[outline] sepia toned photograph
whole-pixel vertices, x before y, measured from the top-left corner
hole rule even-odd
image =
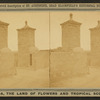
[[[51,49],[50,60],[50,71],[51,83],[51,87],[56,88],[98,88],[100,87],[99,83],[100,81],[98,76],[100,75],[100,69],[99,67],[100,61],[99,55],[100,57],[99,50],[99,45],[100,41],[99,37],[100,27],[100,20],[99,15],[100,17],[100,12],[94,11],[89,12],[87,11],[75,11],[71,12],[66,11],[68,12],[51,12],[51,19],[50,23],[51,27],[51,46],[52,48],[56,47],[55,49]]]
[[[1,36],[0,43],[0,88],[45,88],[49,87],[49,44],[49,13],[47,12],[0,12],[1,15],[0,20],[0,38]]]
[[[42,11],[18,11],[14,12],[14,11],[9,12],[5,11],[6,12],[0,12],[0,88],[99,88],[100,86],[100,81],[99,77],[100,73],[100,37],[100,12],[98,11]]]

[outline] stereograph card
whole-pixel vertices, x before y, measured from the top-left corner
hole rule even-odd
[[[87,96],[91,97],[92,96],[100,96],[100,77],[99,79],[100,73],[100,3],[11,3],[0,3],[0,97],[15,96],[13,97],[20,96],[26,96],[30,97],[41,96],[45,97],[46,96],[53,96],[58,97],[62,96],[64,97]]]

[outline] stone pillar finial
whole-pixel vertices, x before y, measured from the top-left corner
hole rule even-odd
[[[70,20],[72,20],[73,16],[72,12],[71,14],[70,12]]]

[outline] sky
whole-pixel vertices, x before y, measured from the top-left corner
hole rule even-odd
[[[27,21],[29,26],[35,28],[36,28],[35,35],[35,43],[36,47],[42,50],[44,50],[50,48],[54,48],[61,47],[62,43],[60,42],[62,41],[61,34],[62,36],[61,28],[60,24],[68,20],[69,20],[69,16],[71,12],[73,15],[73,20],[77,21],[78,22],[82,23],[81,27],[80,31],[81,29],[80,35],[81,33],[81,47],[85,50],[90,50],[90,33],[89,28],[93,28],[94,27],[98,24],[98,20],[100,20],[100,12],[98,11],[50,11],[50,14],[49,11],[23,11],[17,12],[19,11],[14,12],[12,11],[6,12],[6,11],[4,12],[0,12],[0,20],[5,22],[8,23],[9,23],[8,30],[8,46],[11,50],[16,51],[18,50],[18,43],[17,30],[15,29],[19,29],[25,26],[25,21]],[[50,44],[49,42],[50,40]]]

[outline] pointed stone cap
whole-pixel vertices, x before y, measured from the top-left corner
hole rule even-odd
[[[100,29],[100,20],[98,20],[98,23],[96,27],[92,28],[91,28],[88,30],[93,30]]]
[[[3,25],[8,26],[10,24],[0,21],[0,25]]]
[[[28,27],[28,23],[29,22],[25,21],[25,26],[23,28],[19,29],[16,30],[20,31],[18,30],[24,30],[28,29],[32,30],[36,30],[36,29],[29,26]]]
[[[80,25],[82,24],[73,20],[73,15],[74,14],[70,13],[70,19],[67,21],[61,24],[62,25],[69,24],[76,25]]]

